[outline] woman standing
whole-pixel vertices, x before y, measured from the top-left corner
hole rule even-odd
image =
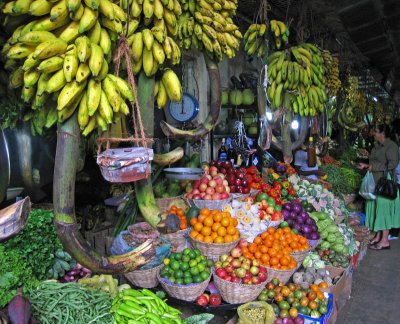
[[[400,227],[400,219],[395,218],[395,208],[398,204],[399,196],[394,200],[387,199],[383,197],[377,196],[376,200],[368,200],[366,203],[366,225],[370,230],[375,232],[375,236],[371,242],[370,248],[376,250],[390,249],[390,244],[388,239],[389,229]],[[374,131],[374,136],[376,143],[369,157],[369,164],[361,163],[358,166],[359,169],[366,169],[372,172],[376,184],[383,175],[385,170],[393,174],[399,162],[399,152],[397,144],[390,139],[390,130],[389,126],[383,124],[376,127]]]

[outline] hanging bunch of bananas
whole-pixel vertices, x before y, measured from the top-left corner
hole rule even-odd
[[[126,8],[129,4],[131,18],[143,22],[136,31],[128,39],[128,43],[131,47],[132,51],[133,67],[133,73],[138,74],[142,69],[148,77],[153,76],[162,69],[162,73],[161,80],[169,80],[162,83],[162,90],[160,91],[156,88],[155,98],[159,108],[164,107],[168,100],[180,102],[182,95],[182,90],[180,80],[172,70],[163,68],[166,64],[175,65],[181,62],[181,51],[180,46],[174,40],[178,30],[178,21],[182,13],[181,3],[177,0],[131,0],[122,2],[122,8]],[[161,84],[158,81],[156,85]]]
[[[336,56],[332,56],[330,52],[327,50],[323,50],[322,52],[322,56],[324,61],[324,65],[326,73],[325,75],[326,81],[326,87],[327,93],[331,96],[336,96],[336,95],[338,91],[341,87],[341,81],[339,78],[339,60]]]
[[[271,31],[275,40],[275,45],[278,50],[282,47],[282,44],[287,44],[289,37],[289,29],[284,22],[276,20],[271,20],[270,25]]]
[[[244,48],[245,51],[248,56],[251,56],[255,54],[259,57],[262,58],[267,52],[268,47],[267,43],[268,29],[268,24],[251,24],[243,36]]]
[[[327,99],[325,92],[325,83],[323,61],[321,51],[313,44],[305,43],[286,50],[273,52],[267,59],[269,85],[267,89],[267,95],[274,109],[283,107],[303,116],[315,116],[318,112],[322,112],[324,108],[324,104]]]
[[[204,50],[209,57],[218,61],[222,60],[224,54],[229,58],[233,58],[236,52],[239,48],[242,35],[238,28],[231,19],[235,16],[238,3],[238,0],[181,0],[183,12],[183,14],[177,22],[177,35],[182,48],[188,49],[192,46],[197,49]]]
[[[365,93],[359,90],[359,82],[358,77],[349,75],[347,79],[345,90],[346,108],[347,119],[351,122],[355,122],[363,120],[365,114],[367,110],[367,102],[366,98]]]
[[[41,135],[43,128],[49,128],[57,122],[64,122],[78,109],[78,120],[82,133],[86,136],[98,127],[102,130],[107,130],[107,126],[130,111],[126,101],[134,101],[133,90],[125,80],[108,73],[109,65],[112,58],[112,52],[119,35],[125,32],[124,26],[128,23],[128,18],[123,8],[109,0],[61,0],[57,2],[44,0],[18,0],[5,3],[3,13],[14,16],[21,15],[37,16],[38,18],[17,28],[3,47],[1,54],[6,59],[5,66],[11,71],[9,84],[13,88],[22,88],[21,95],[24,102],[31,105],[33,110],[24,117],[25,121],[31,120],[32,131]],[[129,19],[128,37],[134,33],[139,24],[138,19]]]

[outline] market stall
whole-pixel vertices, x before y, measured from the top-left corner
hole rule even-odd
[[[333,323],[351,294],[352,276],[366,253],[370,231],[364,226],[363,201],[358,194],[364,172],[356,169],[355,160],[363,161],[371,140],[365,129],[398,115],[398,107],[386,97],[378,100],[375,93],[352,67],[345,52],[319,39],[316,31],[307,37],[307,7],[287,8],[286,18],[265,0],[258,4],[255,21],[248,18],[248,8],[236,0],[190,0],[74,1],[19,0],[2,2],[1,69],[0,129],[30,128],[31,136],[57,142],[49,157],[54,162],[51,193],[40,180],[49,176],[36,166],[24,140],[2,144],[9,160],[8,145],[20,156],[19,179],[28,190],[20,195],[28,197],[12,205],[1,194],[0,232],[0,319],[2,323],[217,323]],[[5,177],[4,191],[11,183],[11,170]]]

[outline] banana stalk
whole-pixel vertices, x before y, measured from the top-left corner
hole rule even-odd
[[[213,61],[208,58],[208,56],[204,56],[208,72],[210,82],[211,102],[210,107],[210,111],[205,121],[196,128],[192,130],[183,130],[176,128],[164,121],[161,121],[161,128],[164,133],[167,137],[174,138],[197,139],[204,136],[210,132],[215,126],[218,119],[221,107],[221,85],[220,76],[217,64]]]
[[[146,263],[155,255],[155,250],[150,240],[145,242],[129,253],[118,256],[108,257],[104,257],[93,250],[81,236],[75,215],[75,184],[80,137],[80,132],[77,120],[77,111],[74,115],[65,122],[59,125],[59,129],[57,137],[57,144],[54,176],[53,197],[56,229],[59,237],[66,251],[79,263],[97,273],[112,274],[129,272]]]

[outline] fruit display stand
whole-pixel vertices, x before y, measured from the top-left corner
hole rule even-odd
[[[158,274],[160,270],[163,266],[163,264],[161,264],[153,268],[144,270],[137,270],[124,274],[124,276],[129,282],[138,287],[145,288],[154,288],[158,286],[159,282],[158,278]]]
[[[207,258],[214,259],[218,259],[221,255],[225,254],[229,254],[232,249],[238,244],[239,240],[234,241],[229,243],[208,243],[200,241],[197,240],[189,235],[189,241],[192,246],[200,250]]]

